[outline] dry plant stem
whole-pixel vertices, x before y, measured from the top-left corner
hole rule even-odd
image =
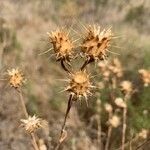
[[[70,74],[71,73],[67,67],[65,66],[64,61],[65,60],[61,60],[61,65],[64,70]]]
[[[97,117],[98,133],[97,138],[98,146],[100,149],[101,150],[102,150],[102,146],[101,143],[102,145],[101,140],[101,118],[99,114]]]
[[[107,138],[105,146],[105,150],[108,150],[109,148],[110,139],[112,132],[112,127],[113,126],[109,125],[107,136]],[[109,120],[112,116],[112,112],[109,112]]]
[[[130,144],[135,142],[140,138],[137,136],[135,137],[126,143],[124,144],[124,148],[130,147]],[[122,145],[121,147],[116,149],[117,150],[121,150],[122,149]]]
[[[110,124],[107,135],[107,139],[105,147],[105,150],[109,150],[110,136],[111,138],[112,130],[112,126]]]
[[[81,70],[83,70],[88,64],[93,62],[95,60],[91,58],[89,59],[87,59],[84,63],[80,69]]]
[[[24,102],[22,93],[21,89],[19,90],[18,91],[19,95],[22,107],[23,111],[24,114],[27,119],[28,117],[28,113]]]
[[[66,124],[67,118],[71,108],[72,104],[73,95],[70,95],[68,102],[67,108],[64,120],[61,131],[60,136],[59,141],[55,149],[56,150],[58,150],[62,142],[60,140],[61,139],[64,132],[64,131]]]
[[[123,123],[122,136],[122,149],[120,150],[124,150],[125,148],[125,140],[126,132],[126,128],[127,124],[126,126],[127,113],[127,108],[123,108]]]
[[[126,133],[127,123],[126,125],[127,117],[127,107],[123,108],[123,122],[122,135],[122,146],[121,150],[124,150],[125,148],[125,141]],[[124,99],[127,103],[128,98],[128,94],[127,96],[126,94]]]
[[[34,133],[31,133],[32,143],[33,146],[35,150],[39,150],[39,148],[36,142],[36,139]]]
[[[145,141],[134,150],[138,150],[146,144],[148,144],[150,142],[150,138],[149,138]]]
[[[17,90],[19,94],[20,99],[23,111],[26,118],[28,118],[29,115],[28,114],[25,104],[23,99],[22,90],[20,89],[18,90]],[[36,141],[36,139],[34,133],[30,133],[32,141],[33,146],[35,150],[39,150],[38,145]]]

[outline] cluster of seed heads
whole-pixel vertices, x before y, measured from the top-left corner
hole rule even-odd
[[[74,96],[75,100],[76,99],[83,97],[87,100],[87,96],[92,94],[91,93],[91,88],[93,87],[90,80],[90,76],[88,72],[87,71],[86,67],[88,64],[97,60],[104,60],[107,56],[106,52],[107,52],[110,45],[110,41],[112,37],[111,29],[105,30],[101,30],[99,26],[90,26],[86,28],[86,32],[80,44],[79,45],[75,45],[75,44],[69,37],[69,33],[71,32],[64,30],[66,29],[60,29],[55,31],[48,34],[49,36],[50,41],[52,44],[52,48],[56,57],[56,60],[61,62],[61,65],[63,69],[69,73],[69,84],[67,88],[64,90],[70,92],[70,94]],[[79,69],[80,70],[74,71],[70,70],[74,70],[71,64],[70,63],[76,56],[80,56],[81,52],[83,57],[84,54],[84,62]],[[77,55],[78,50],[76,49],[80,49],[79,55],[78,53]],[[68,63],[70,68],[72,69],[68,69]]]

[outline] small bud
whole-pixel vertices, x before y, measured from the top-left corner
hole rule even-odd
[[[114,115],[113,114],[112,118],[109,119],[109,123],[112,127],[117,128],[120,124],[120,118],[118,116]]]
[[[148,134],[148,130],[144,129],[142,129],[140,133],[138,135],[140,138],[145,139],[147,138]]]
[[[144,87],[145,85],[146,87],[150,85],[150,70],[142,69],[141,69],[138,71],[141,76],[142,79],[144,83]]]
[[[24,77],[22,72],[17,68],[17,69],[8,70],[9,79],[9,83],[12,87],[17,88],[19,88],[21,85],[22,87],[22,85],[25,81]]]
[[[133,90],[133,86],[131,82],[129,81],[122,81],[120,85],[121,86],[121,90],[126,94],[128,94],[132,92]]]
[[[40,118],[38,118],[34,115],[33,117],[29,116],[28,119],[21,119],[22,124],[20,125],[25,128],[25,130],[29,133],[35,132],[37,129],[42,128],[46,128],[48,124],[47,121],[44,120]]]
[[[109,113],[111,113],[113,109],[112,107],[113,106],[107,103],[104,105],[105,110]]]
[[[122,98],[116,98],[115,101],[115,103],[118,107],[125,108],[127,107],[126,103],[124,102]]]

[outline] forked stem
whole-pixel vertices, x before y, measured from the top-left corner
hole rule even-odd
[[[22,91],[23,90],[19,89],[17,91],[19,95],[21,103],[21,104],[23,111],[24,114],[27,119],[29,115],[28,114],[25,104],[22,93]],[[34,150],[39,150],[38,143],[37,145],[36,139],[34,133],[30,133],[32,141],[32,144],[34,148]]]
[[[64,70],[70,74],[71,73],[67,67],[65,66],[64,61],[65,60],[61,60],[61,65]]]
[[[94,62],[94,59],[90,58],[86,60],[80,69],[81,70],[82,70],[90,63]]]

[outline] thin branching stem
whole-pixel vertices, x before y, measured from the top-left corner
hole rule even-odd
[[[86,60],[80,69],[81,70],[82,70],[89,64],[95,61],[93,60],[95,59],[90,58]]]
[[[19,94],[20,99],[22,108],[23,110],[23,112],[26,118],[28,118],[29,115],[28,114],[25,104],[23,97],[22,91],[23,90],[19,89],[17,91]],[[35,150],[39,150],[38,143],[37,145],[36,139],[34,133],[30,133],[32,141],[32,142],[34,149]]]
[[[106,145],[105,146],[105,150],[109,150],[110,136],[111,138],[112,130],[112,126],[110,125],[108,129],[107,138]]]
[[[126,130],[127,126],[126,122],[127,118],[127,108],[125,108],[127,107],[123,108],[123,122],[122,135],[122,149],[120,150],[124,150],[125,148],[125,144]]]
[[[101,150],[102,150],[102,146],[101,143],[102,145],[101,138],[101,116],[99,114],[97,117],[97,121],[98,131],[97,138],[98,146],[100,149]]]
[[[135,148],[137,149],[134,150],[139,150],[141,148],[145,145],[149,143],[150,142],[150,138],[147,139],[147,140],[142,143],[142,144]]]
[[[63,138],[63,134],[65,131],[66,123],[68,115],[70,111],[72,105],[73,95],[71,94],[69,98],[67,107],[64,120],[61,131],[58,144],[57,145],[55,149],[56,150],[58,150],[60,146],[63,141],[62,138]]]
[[[127,123],[127,107],[123,108],[123,121],[122,134],[122,146],[121,150],[124,150],[125,148],[125,139],[126,135]],[[124,98],[125,102],[127,103],[128,100],[130,95],[128,94],[126,94]]]
[[[67,67],[65,66],[64,61],[65,60],[61,60],[61,65],[64,70],[70,74],[71,73]]]
[[[113,129],[112,125],[109,125],[107,136],[107,138],[105,146],[105,150],[109,150],[110,139],[111,137],[112,131],[112,127]],[[111,118],[113,114],[111,113],[113,112],[109,112],[109,120]]]

